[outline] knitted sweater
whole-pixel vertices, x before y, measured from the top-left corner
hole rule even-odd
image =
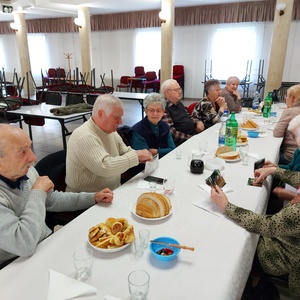
[[[13,189],[0,179],[0,217],[1,221],[0,230],[0,264],[10,259],[18,256],[27,257],[33,254],[38,243],[45,239],[52,231],[45,225],[45,219],[46,211],[72,211],[85,209],[95,204],[94,198],[94,194],[83,193],[79,194],[70,193],[66,193],[55,191],[49,192],[48,194],[41,190],[31,190],[32,187],[39,175],[35,169],[31,167],[27,174],[30,180],[22,181],[20,188]]]
[[[108,134],[101,130],[94,122],[91,117],[88,121],[73,131],[68,142],[66,165],[66,182],[67,186],[66,191],[79,192],[83,191],[88,192],[94,192],[99,191],[107,187],[113,190],[117,188],[120,184],[121,174],[130,168],[138,165],[139,161],[135,150],[126,146],[117,132]]]

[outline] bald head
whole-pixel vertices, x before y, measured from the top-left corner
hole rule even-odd
[[[8,146],[12,145],[13,144],[18,140],[22,139],[23,138],[27,138],[29,139],[28,135],[21,129],[17,127],[13,126],[9,124],[0,124],[0,157],[4,157],[6,153]]]

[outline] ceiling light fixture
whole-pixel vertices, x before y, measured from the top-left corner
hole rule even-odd
[[[10,24],[11,29],[15,30],[16,31],[20,30],[19,29],[19,28],[18,24],[17,24],[13,22],[11,23]]]
[[[278,12],[279,10],[279,14],[281,17],[284,13],[285,7],[286,9],[286,4],[284,3],[278,3],[276,9],[277,7]]]
[[[159,12],[159,17],[161,21],[161,23],[166,23],[166,16],[164,12],[162,11]]]
[[[77,17],[77,18],[74,19],[74,23],[80,28],[82,28],[84,22],[83,21],[83,20]]]

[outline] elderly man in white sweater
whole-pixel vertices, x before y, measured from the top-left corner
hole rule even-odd
[[[104,94],[97,98],[93,107],[92,116],[89,120],[73,131],[68,142],[67,152],[66,173],[66,177],[67,191],[78,192],[94,192],[105,187],[115,190],[120,184],[121,174],[142,162],[151,161],[152,157],[151,152],[145,149],[141,150],[134,150],[130,147],[126,146],[119,134],[116,131],[119,125],[122,124],[123,108],[123,104],[120,99],[110,94]]]
[[[100,192],[94,193],[66,193],[53,190],[54,185],[48,176],[39,176],[33,165],[36,159],[34,154],[31,149],[32,143],[27,134],[20,128],[7,124],[0,124],[0,230],[0,269],[12,259],[18,256],[25,257],[31,256],[34,252],[37,244],[51,234],[51,230],[47,226],[45,222],[46,211],[51,211],[55,212],[64,211],[73,211],[86,209],[99,202],[111,202],[113,198],[113,192],[107,188]]]

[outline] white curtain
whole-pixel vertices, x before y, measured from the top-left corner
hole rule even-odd
[[[182,26],[174,28],[173,59],[173,64],[181,64],[185,66],[185,97],[194,98],[200,98],[203,94],[203,83],[205,75],[205,60],[209,61],[214,59],[216,53],[222,57],[224,54],[224,61],[229,61],[229,66],[223,68],[224,73],[214,75],[215,78],[236,75],[243,77],[246,70],[247,55],[242,58],[246,62],[240,63],[235,56],[230,55],[230,49],[245,49],[248,45],[252,49],[254,42],[244,35],[245,30],[252,27],[256,37],[254,54],[252,58],[251,81],[256,82],[258,74],[259,61],[264,60],[263,76],[266,80],[273,26],[273,22],[253,22],[249,23],[220,24],[212,25]],[[133,75],[135,66],[140,63],[147,65],[146,70],[151,69],[158,71],[157,63],[160,59],[160,53],[156,39],[146,38],[148,36],[159,36],[160,27],[150,29],[138,29],[92,32],[92,59],[96,74],[96,86],[101,84],[100,75],[105,75],[105,83],[111,86],[111,69],[113,73],[115,86],[122,75]],[[45,38],[48,60],[48,67],[61,68],[68,70],[68,62],[64,54],[72,52],[71,67],[72,71],[77,67],[82,70],[79,37],[78,33],[53,33],[45,34]],[[295,82],[300,80],[300,62],[298,55],[300,48],[300,21],[292,21],[283,77],[283,81],[291,81]],[[5,57],[5,63],[6,73],[12,73],[14,68],[20,73],[20,67],[15,35],[1,35],[4,47],[1,57]],[[232,40],[224,41],[218,48],[218,40],[214,42],[216,33],[222,30],[228,31],[231,27],[233,31]],[[135,43],[139,36],[146,37],[142,48]],[[254,93],[256,87],[253,83],[250,87],[250,94]],[[236,65],[241,65],[242,71],[237,71]],[[143,53],[147,53],[145,60],[143,60]],[[213,74],[216,67],[213,60]],[[224,52],[229,53],[229,57],[225,57]],[[40,83],[40,76],[35,80]],[[152,54],[148,53],[152,50]]]

